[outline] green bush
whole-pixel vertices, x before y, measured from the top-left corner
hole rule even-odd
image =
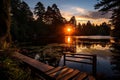
[[[39,79],[31,74],[31,69],[25,66],[25,64],[18,60],[19,59],[11,58],[11,57],[6,55],[2,55],[2,57],[0,54],[0,80],[37,80]]]

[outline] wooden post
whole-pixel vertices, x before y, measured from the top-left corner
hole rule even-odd
[[[97,58],[96,60],[96,55],[93,55],[93,63],[92,72],[94,77],[96,77],[96,70],[97,72],[96,68]]]
[[[65,60],[66,55],[67,54],[63,53],[64,55],[63,56],[64,64],[63,64],[65,67],[66,63],[66,58]]]

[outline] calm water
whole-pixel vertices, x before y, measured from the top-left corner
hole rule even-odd
[[[76,45],[76,53],[83,54],[96,54],[97,56],[97,75],[104,77],[110,78],[112,79],[114,77],[120,78],[120,53],[116,52],[118,53],[114,52],[110,52],[112,51],[110,50],[112,45],[114,42],[113,38],[108,36],[82,36],[81,37],[77,36],[78,37],[73,37],[75,38],[74,41],[76,42],[74,42]],[[67,62],[67,66],[70,67],[77,69],[79,69],[81,71],[85,71],[91,73],[92,69],[92,66],[90,65],[79,63],[71,62]],[[60,64],[58,65],[62,66],[63,64],[63,56],[60,61]],[[80,60],[82,60],[81,58]],[[70,39],[69,40],[70,42]]]
[[[79,54],[96,54],[97,56],[97,76],[105,78],[104,79],[104,80],[120,80],[120,46],[116,44],[120,44],[119,42],[116,43],[115,38],[113,38],[109,36],[76,36],[70,37],[72,36],[68,36],[66,37],[65,38],[65,42],[68,44],[74,44],[76,48],[76,53]],[[73,68],[78,69],[81,71],[87,72],[90,73],[92,72],[92,66],[90,65],[79,63],[71,62],[67,62],[66,66]],[[39,47],[37,48],[38,52],[36,53],[40,54],[39,53],[41,54],[41,52],[43,50],[44,56],[45,57],[46,56],[50,57],[50,56],[53,57],[53,52],[55,56],[56,57],[58,53],[59,52],[55,53],[57,52],[54,53],[55,49],[53,49],[52,51],[51,46],[61,45],[59,44],[51,44],[48,46],[47,44],[46,49],[44,46],[43,49],[41,48],[43,47]],[[58,64],[59,62],[59,66],[63,66],[63,56],[62,58],[58,58],[60,59],[60,63],[59,61],[59,59],[57,63]],[[54,58],[53,63],[55,62],[56,64],[56,60]],[[79,59],[80,61],[84,61],[84,59]],[[40,57],[40,59],[43,58],[42,54]],[[36,54],[32,55],[32,56],[36,56],[34,55]],[[103,80],[103,79],[99,79],[99,80]],[[32,52],[35,53],[37,52]],[[41,49],[42,49],[42,50],[39,50]],[[48,55],[49,52],[49,56]],[[46,52],[46,55],[45,54]]]

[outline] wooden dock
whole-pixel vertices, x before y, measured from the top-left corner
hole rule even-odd
[[[79,70],[66,67],[66,66],[53,67],[49,65],[43,63],[31,58],[21,54],[17,52],[15,52],[14,56],[13,54],[14,57],[19,59],[25,63],[27,63],[27,64],[35,69],[37,69],[35,70],[41,74],[39,75],[44,75],[45,80],[85,80],[83,79],[88,80],[95,80],[95,78],[91,75],[87,74],[89,73],[84,72],[80,72]]]
[[[92,75],[96,76],[97,72],[96,74],[97,70],[96,69],[97,64],[96,66],[97,60],[97,59],[96,55],[88,54],[83,54],[69,53],[64,53],[64,57],[63,55],[64,61],[64,67],[66,65],[66,61],[74,62],[78,63],[87,64],[92,66]],[[81,58],[82,60],[83,61],[80,60]],[[71,59],[68,58],[73,58]],[[77,59],[79,60],[76,60]]]

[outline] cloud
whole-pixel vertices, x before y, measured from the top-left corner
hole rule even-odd
[[[78,7],[74,7],[66,6],[65,11],[64,8],[61,10],[61,13],[63,16],[64,17],[68,20],[70,20],[71,17],[74,16],[76,17],[77,22],[86,23],[88,20],[94,23],[99,24],[103,22],[108,22],[110,17],[111,17],[111,12],[104,14],[101,12],[93,11],[89,11],[83,8]]]
[[[78,7],[71,7],[72,11],[72,13],[73,11],[75,15],[86,15],[84,14],[89,15],[88,11],[85,9]]]
[[[96,11],[89,11],[89,16],[88,17],[96,19],[103,18],[110,19],[112,13],[111,12],[107,13],[104,13]]]
[[[70,12],[65,11],[61,11],[62,16],[66,18],[68,20],[74,15]]]
[[[75,17],[80,16],[86,16],[83,14],[87,14],[88,16],[87,12],[88,14],[87,10],[86,10],[82,8],[76,7],[72,7],[64,6],[67,7],[63,10],[61,10],[61,13],[63,16],[64,17],[68,20],[73,16],[77,16]]]
[[[74,14],[72,15],[79,16],[87,18],[91,18],[95,19],[104,18],[109,19],[111,16],[111,12],[105,14],[101,12],[95,11],[89,11],[85,9],[78,7],[71,7],[70,10],[71,8],[70,12],[72,12]],[[73,11],[71,11],[71,10],[72,10]]]

